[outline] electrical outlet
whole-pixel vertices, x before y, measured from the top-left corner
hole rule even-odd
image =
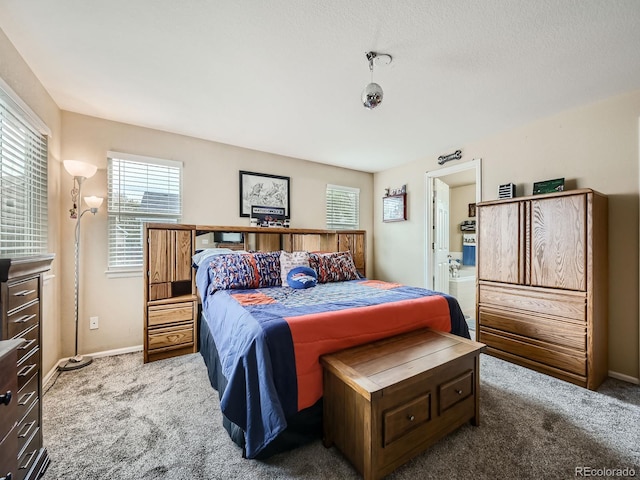
[[[205,238],[204,240],[203,238],[201,243],[204,245],[205,245],[209,244],[209,240]]]
[[[94,317],[90,317],[90,324],[89,328],[92,329],[98,329],[99,327],[99,317],[95,316]]]

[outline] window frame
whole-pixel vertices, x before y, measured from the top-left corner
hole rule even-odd
[[[0,77],[0,186],[0,258],[18,258],[42,255],[48,253],[49,248],[48,231],[48,163],[50,129],[12,89]],[[20,183],[20,175],[10,176],[12,172],[21,173],[23,183]],[[3,170],[9,174],[4,176]],[[13,234],[7,233],[13,229]]]
[[[143,239],[143,224],[147,222],[168,223],[181,223],[183,198],[183,162],[130,154],[121,152],[109,151],[107,155],[107,273],[110,277],[137,276],[142,273],[144,260],[143,255],[144,250]],[[124,162],[119,165],[119,169],[128,164],[135,168],[145,165],[149,167],[167,167],[167,176],[157,175],[157,179],[168,180],[171,175],[170,170],[177,169],[177,212],[162,211],[158,212],[150,211],[136,211],[123,208],[123,202],[113,199],[115,186],[114,181],[114,162]],[[132,226],[139,222],[139,243],[135,247],[134,257],[136,261],[127,263],[124,255],[114,250],[118,242],[113,236],[118,225],[123,223],[113,217],[127,218],[133,221]],[[165,190],[157,191],[144,190],[140,202],[144,200],[146,193],[156,193],[162,195],[174,195],[173,191],[176,187],[175,183],[167,182],[168,186]],[[144,186],[144,181],[136,185],[129,183],[128,190],[133,191],[138,187]],[[161,202],[149,205],[152,210],[162,204]],[[119,186],[124,185],[127,189],[127,183],[120,178]],[[147,177],[146,189],[150,186],[148,182],[156,177]]]
[[[325,194],[325,224],[327,229],[334,230],[360,230],[360,188],[331,184],[327,184]],[[330,192],[334,192],[351,193],[355,194],[355,198],[357,205],[354,214],[356,221],[355,223],[340,223],[335,221],[336,217],[331,212],[332,208],[329,202],[329,198]]]

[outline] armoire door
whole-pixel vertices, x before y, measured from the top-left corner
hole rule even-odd
[[[478,275],[480,280],[493,281],[507,283],[522,283],[524,279],[522,262],[523,244],[523,227],[522,214],[523,210],[520,201],[502,204],[482,206],[478,211],[478,235],[477,242],[480,247],[478,251]]]
[[[586,264],[587,246],[586,195],[580,194],[531,200],[530,209],[530,223],[531,227],[530,240],[530,258],[531,268],[530,285],[535,286],[557,288],[580,291],[586,291]]]

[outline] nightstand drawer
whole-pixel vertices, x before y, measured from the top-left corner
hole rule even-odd
[[[193,344],[194,337],[193,334],[193,326],[191,323],[180,326],[154,329],[153,333],[149,333],[148,338],[148,346],[149,350],[168,349],[182,347]]]
[[[18,392],[15,363],[16,355],[14,351],[2,358],[2,363],[0,371],[0,395],[2,395],[0,403],[0,442],[4,439],[8,433],[14,426],[16,419],[17,398]]]
[[[439,386],[440,398],[440,411],[441,413],[473,394],[474,377],[473,372],[470,370],[456,378]]]
[[[150,327],[155,326],[159,326],[181,322],[189,321],[193,321],[194,313],[194,302],[182,302],[168,305],[156,305],[148,307],[148,324]]]
[[[384,427],[384,445],[386,446],[409,431],[417,427],[430,420],[431,402],[431,394],[427,393],[416,398],[384,413],[383,417]]]
[[[8,286],[8,291],[7,312],[11,312],[11,311],[29,303],[34,300],[39,298],[39,277],[35,277],[25,281]]]

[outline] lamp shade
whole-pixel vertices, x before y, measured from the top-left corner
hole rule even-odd
[[[89,196],[87,197],[83,197],[85,202],[89,208],[98,208],[102,205],[103,201],[103,197]]]
[[[97,166],[84,162],[76,160],[64,160],[64,167],[67,172],[71,175],[75,177],[80,177],[89,178],[96,174]]]

